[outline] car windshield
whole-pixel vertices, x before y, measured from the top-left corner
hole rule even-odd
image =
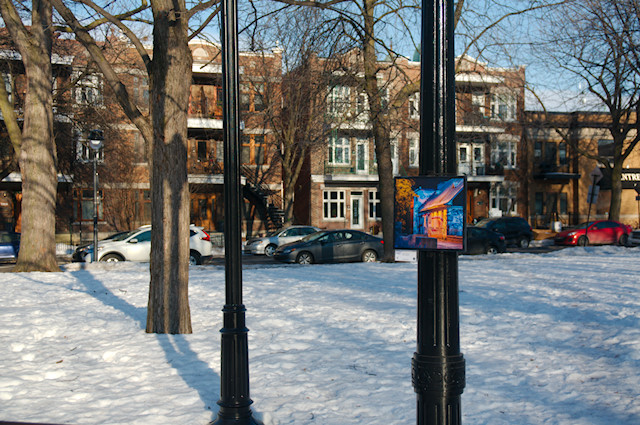
[[[575,227],[575,229],[584,229],[592,225],[595,222],[584,222],[586,223],[581,223],[581,224]]]
[[[325,231],[319,231],[308,235],[301,239],[301,241],[306,242],[312,241],[316,240],[326,234],[328,233]]]
[[[489,224],[493,223],[493,220],[489,219],[483,219],[474,225],[476,226],[474,227],[486,228]]]
[[[135,234],[139,232],[139,229],[137,230],[132,231],[117,235],[113,238],[110,240],[115,241],[122,241]]]

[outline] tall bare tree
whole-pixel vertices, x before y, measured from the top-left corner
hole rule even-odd
[[[52,10],[50,2],[46,0],[33,0],[30,12],[31,25],[26,27],[13,1],[3,0],[0,3],[0,12],[9,32],[21,54],[27,78],[27,90],[24,107],[24,120],[21,134],[17,130],[17,125],[11,113],[4,115],[16,153],[19,153],[19,163],[22,176],[22,229],[21,248],[14,271],[59,271],[55,250],[55,215],[57,192],[56,154],[54,132],[51,52],[52,48]],[[3,111],[13,108],[4,102]]]
[[[323,21],[318,10],[302,9],[296,13],[268,15],[266,19],[260,20],[261,26],[251,33],[251,44],[260,51],[267,51],[266,44],[275,45],[282,55],[282,75],[273,75],[274,66],[263,66],[260,77],[261,81],[279,81],[269,87],[262,84],[263,92],[258,91],[263,98],[263,103],[266,107],[262,114],[265,123],[264,127],[271,130],[273,149],[282,168],[284,224],[293,224],[296,220],[294,213],[294,194],[305,159],[313,151],[324,148],[326,141],[332,130],[326,123],[326,99],[331,81],[328,77],[332,63],[325,60],[319,60],[320,56],[332,56],[339,49],[341,44],[333,22]]]
[[[188,299],[189,218],[189,193],[187,175],[187,119],[189,88],[191,83],[192,59],[188,41],[209,23],[217,10],[209,9],[217,4],[217,0],[196,3],[190,10],[184,1],[157,0],[151,3],[153,30],[153,55],[149,54],[138,37],[125,24],[127,20],[144,21],[145,15],[139,15],[149,7],[144,0],[136,9],[113,14],[88,0],[70,3],[82,3],[96,13],[97,19],[86,25],[82,24],[63,0],[51,0],[55,8],[88,51],[114,93],[128,118],[135,124],[150,147],[151,163],[152,241],[150,268],[151,276],[146,332],[165,333],[188,333],[192,332]],[[112,65],[90,33],[91,29],[104,22],[111,24],[127,37],[134,47],[150,79],[150,116],[145,115],[134,103]],[[202,10],[207,16],[193,33],[189,33],[189,21]]]
[[[610,177],[612,186],[609,213],[609,219],[620,220],[622,185],[621,179],[623,163],[640,142],[640,127],[637,117],[640,110],[640,63],[638,53],[640,49],[640,2],[636,0],[582,0],[569,2],[542,17],[546,28],[554,28],[553,32],[549,31],[544,46],[544,58],[550,67],[556,67],[567,72],[570,78],[584,87],[584,93],[597,100],[598,109],[607,111],[609,116],[606,125],[611,136],[612,144],[606,151],[599,152],[591,146],[583,146],[568,137],[564,138],[577,152],[604,165],[605,174]]]

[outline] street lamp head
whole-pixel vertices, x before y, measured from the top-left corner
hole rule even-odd
[[[100,150],[102,148],[103,144],[104,138],[102,130],[91,130],[89,133],[88,141],[89,145],[90,148],[96,151]]]

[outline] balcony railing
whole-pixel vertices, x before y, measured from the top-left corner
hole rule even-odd
[[[331,164],[325,161],[324,166],[324,174],[327,175],[377,175],[377,165],[370,165],[362,169],[353,164],[345,165]]]

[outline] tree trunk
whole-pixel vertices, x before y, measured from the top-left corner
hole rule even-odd
[[[621,180],[622,172],[622,161],[616,161],[611,171],[611,196],[610,203],[608,219],[618,221],[620,220],[621,204],[622,184]]]
[[[152,204],[152,231],[150,271],[151,277],[146,331],[156,333],[192,333],[188,297],[189,221],[189,192],[187,176],[187,110],[192,68],[192,59],[188,43],[188,20],[183,1],[158,0],[152,3],[154,18],[154,44],[151,83],[151,110],[154,136],[152,146],[151,194]]]
[[[55,249],[55,216],[57,188],[56,150],[54,141],[51,51],[51,28],[52,14],[51,5],[46,1],[33,1],[31,30],[29,34],[22,24],[13,7],[2,1],[2,11],[3,17],[22,56],[27,80],[27,90],[25,98],[22,143],[19,162],[22,178],[22,231],[20,251],[14,271],[22,272],[33,271],[59,271]]]
[[[375,144],[378,169],[383,238],[384,238],[384,257],[381,261],[394,262],[393,234],[394,194],[393,172],[389,134],[384,123],[385,111],[383,107],[377,79],[377,60],[375,48],[374,27],[374,16],[375,0],[364,0],[364,25],[365,29],[363,48],[365,88],[369,100],[370,116]]]

